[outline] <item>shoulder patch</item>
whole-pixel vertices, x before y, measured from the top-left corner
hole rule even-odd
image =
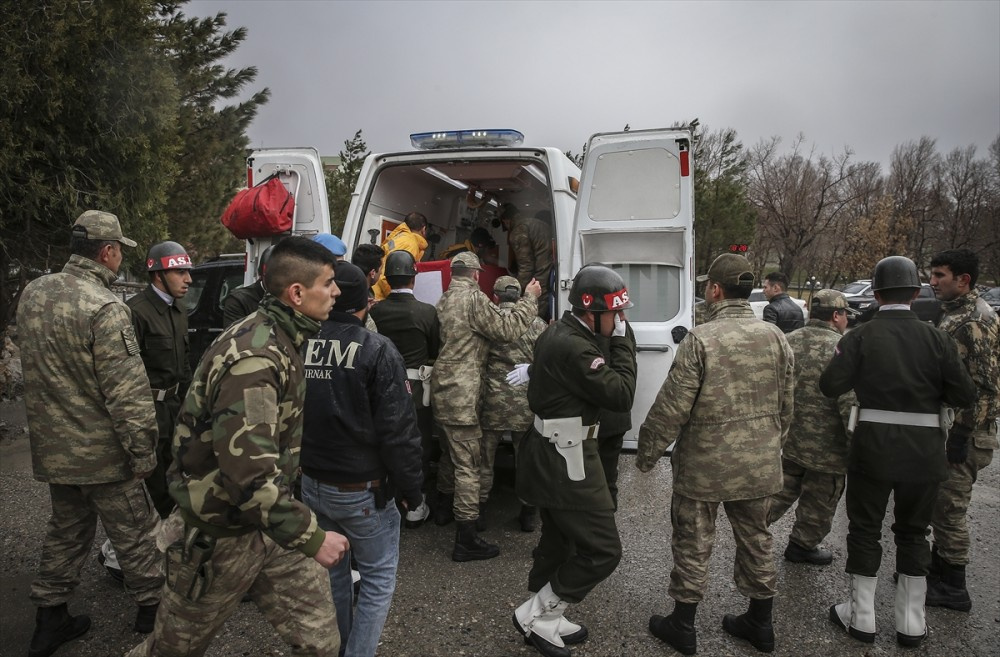
[[[602,357],[596,357],[590,365],[590,370],[596,370],[605,365],[605,359]]]
[[[127,352],[129,356],[134,356],[139,355],[140,349],[133,328],[130,324],[129,326],[121,330],[121,335]]]
[[[248,425],[265,424],[273,425],[278,423],[277,396],[275,389],[268,387],[258,387],[244,390],[245,419]]]

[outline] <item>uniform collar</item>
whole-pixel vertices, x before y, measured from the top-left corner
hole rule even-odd
[[[977,290],[971,290],[967,293],[948,301],[942,301],[941,306],[943,311],[950,313],[960,309],[973,310],[979,297]]]
[[[709,321],[717,318],[726,317],[753,317],[754,313],[748,301],[744,299],[725,299],[715,303],[709,304]]]
[[[98,262],[82,256],[74,254],[68,260],[62,271],[83,278],[90,278],[95,280],[104,287],[110,289],[111,284],[118,278],[117,274]]]
[[[312,319],[288,306],[275,297],[271,296],[267,296],[261,301],[260,310],[276,323],[279,328],[288,335],[296,348],[300,347],[307,339],[315,335],[321,327],[320,322]]]

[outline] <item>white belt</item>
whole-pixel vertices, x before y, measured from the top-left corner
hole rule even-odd
[[[534,427],[543,437],[550,438],[557,438],[561,427],[565,425],[567,418],[563,418],[547,420],[541,418],[536,415],[534,418]],[[599,423],[591,425],[582,425],[582,421],[577,418],[568,418],[578,421],[582,440],[596,438],[599,430]]]
[[[858,417],[858,421],[865,422],[901,425],[908,426],[940,428],[940,414],[903,412],[869,409],[861,409]]]
[[[420,370],[416,368],[406,368],[406,374],[409,380],[420,380]]]
[[[433,366],[427,365],[423,365],[418,368],[406,368],[406,374],[409,380],[421,381],[423,385],[423,392],[421,401],[423,407],[429,407],[431,404],[431,393],[429,380],[433,370]]]

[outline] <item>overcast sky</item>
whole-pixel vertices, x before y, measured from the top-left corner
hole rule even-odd
[[[253,147],[314,146],[324,155],[335,155],[359,127],[371,151],[409,150],[409,133],[464,128],[515,128],[525,133],[525,144],[578,151],[594,132],[661,127],[696,117],[711,130],[734,127],[745,146],[778,135],[787,147],[799,132],[821,153],[834,154],[850,146],[857,159],[887,163],[894,146],[924,136],[935,138],[940,152],[975,143],[981,158],[1000,131],[1000,1],[959,1],[605,2],[439,2],[195,0],[184,7],[189,16],[227,12],[229,29],[246,26],[249,37],[226,64],[233,67],[256,66],[260,72],[253,89],[268,86],[273,94],[249,130]]]

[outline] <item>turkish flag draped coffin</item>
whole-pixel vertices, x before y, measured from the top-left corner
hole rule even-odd
[[[415,298],[434,305],[451,283],[450,260],[440,260],[438,261],[420,262],[416,263],[417,273],[414,290]],[[479,278],[479,286],[488,297],[492,300],[494,284],[497,278],[508,274],[507,268],[485,264]]]
[[[221,222],[236,238],[243,239],[274,236],[290,231],[293,225],[294,205],[294,196],[285,187],[275,174],[253,187],[239,191],[222,215]]]

